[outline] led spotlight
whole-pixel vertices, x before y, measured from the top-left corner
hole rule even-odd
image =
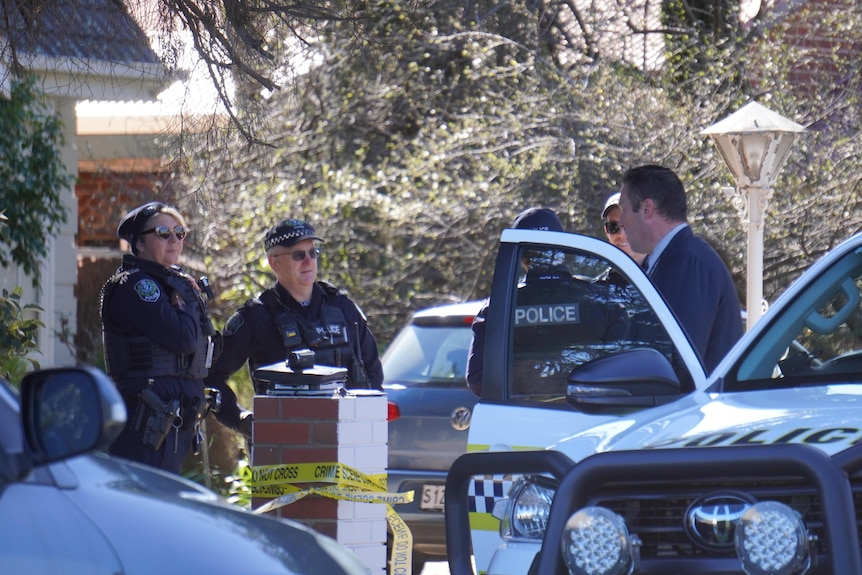
[[[743,565],[743,569],[747,575],[800,575],[808,571],[810,564],[807,548],[808,534],[799,514],[787,505],[777,502],[765,501],[756,504],[745,511],[739,520],[735,533],[735,546],[737,554]]]
[[[603,507],[586,507],[573,514],[566,523],[562,538],[562,555],[571,575],[630,575],[634,569],[637,551],[637,541],[630,537],[626,526],[622,517]]]

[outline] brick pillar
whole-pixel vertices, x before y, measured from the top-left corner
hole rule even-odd
[[[351,390],[344,397],[338,394],[283,397],[279,396],[257,395],[253,401],[254,417],[252,466],[318,463],[325,464],[340,463],[368,475],[386,473],[388,432],[386,394],[377,391]],[[372,574],[384,574],[386,565],[386,507],[382,504],[338,500],[312,494],[289,505],[272,510],[270,514],[299,521],[319,532],[329,536],[352,550]],[[255,498],[252,504],[255,508],[267,503],[268,499]]]

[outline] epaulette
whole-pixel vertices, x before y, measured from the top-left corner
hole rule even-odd
[[[141,270],[135,268],[131,268],[133,269],[119,271],[112,276],[109,280],[109,282],[120,284],[124,284],[132,274],[137,272]]]
[[[318,283],[327,295],[336,296],[344,293],[337,288],[337,287],[330,283],[326,281],[322,280],[318,280],[317,284]]]

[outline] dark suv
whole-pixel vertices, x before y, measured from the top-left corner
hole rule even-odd
[[[481,300],[429,308],[415,313],[388,347],[382,358],[385,380],[383,386],[389,400],[389,454],[388,487],[390,492],[415,491],[414,503],[398,505],[395,510],[405,521],[412,532],[414,573],[419,573],[427,560],[446,560],[445,526],[443,514],[444,492],[447,471],[456,458],[466,452],[468,427],[477,397],[467,388],[465,378],[467,357],[472,335],[471,326],[473,318],[482,306]]]

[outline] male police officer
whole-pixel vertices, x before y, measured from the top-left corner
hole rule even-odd
[[[468,353],[468,362],[466,372],[466,379],[467,385],[476,395],[481,397],[483,385],[485,331],[489,300],[486,301],[472,323],[472,338]],[[519,213],[513,221],[512,228],[519,229],[545,230],[562,232],[564,229],[556,213],[546,208],[531,207]],[[528,282],[539,274],[543,274],[554,279],[560,279],[559,272],[550,270],[548,265],[533,266],[532,271],[529,261],[522,261],[522,266]]]
[[[248,301],[227,320],[223,332],[223,352],[211,368],[205,382],[209,386],[224,388],[226,380],[247,362],[251,373],[259,367],[285,361],[291,351],[308,348],[315,352],[315,364],[348,367],[347,388],[382,388],[383,373],[376,342],[368,327],[365,315],[353,301],[333,286],[317,279],[320,252],[314,241],[322,242],[311,225],[301,219],[288,219],[277,224],[266,233],[264,243],[268,261],[277,278],[275,285],[263,291],[259,297]],[[220,419],[242,419],[242,426],[248,436],[252,417],[230,402],[230,415],[220,411]],[[254,380],[255,392],[266,392],[266,383]]]

